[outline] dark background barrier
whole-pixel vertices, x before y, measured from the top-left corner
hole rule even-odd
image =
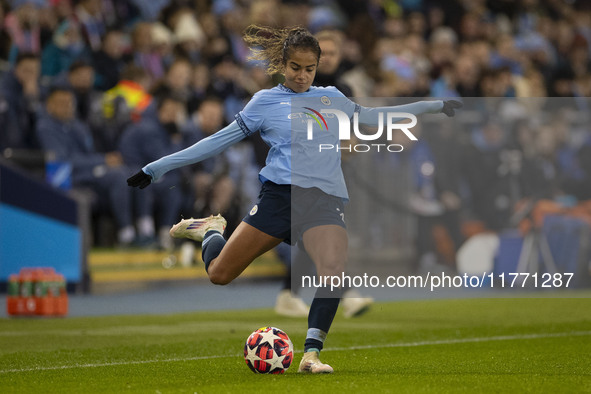
[[[76,202],[62,192],[24,175],[20,171],[0,163],[0,282],[6,282],[10,273],[16,273],[23,267],[51,267],[63,274],[69,283],[80,283],[83,279],[83,273],[82,232],[78,225],[78,214]]]

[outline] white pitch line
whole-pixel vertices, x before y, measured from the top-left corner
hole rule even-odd
[[[240,355],[213,355],[209,356],[202,356],[182,358],[157,359],[149,360],[125,361],[104,363],[82,364],[69,365],[45,367],[38,367],[18,369],[0,370],[0,374],[5,373],[27,372],[40,371],[63,370],[67,369],[86,368],[107,367],[111,366],[134,365],[157,363],[179,362],[201,360],[206,360],[224,358],[237,357]]]
[[[574,332],[550,333],[495,336],[487,337],[464,338],[441,340],[414,342],[385,344],[377,345],[365,345],[345,347],[326,348],[324,351],[336,351],[363,350],[381,348],[413,347],[437,345],[447,345],[482,342],[518,340],[529,339],[539,339],[563,337],[586,336],[591,336],[591,331],[576,331]],[[81,368],[91,368],[130,365],[136,365],[157,363],[180,362],[240,357],[241,353],[232,355],[217,355],[180,358],[159,359],[147,360],[127,361],[104,363],[82,364],[15,369],[0,370],[0,374],[11,373],[61,370]]]
[[[328,348],[324,350],[338,351],[355,350],[361,350],[377,348],[417,347],[419,346],[440,345],[445,345],[482,342],[511,340],[534,339],[539,339],[560,337],[581,336],[587,336],[591,335],[591,331],[577,331],[573,332],[555,333],[533,334],[528,334],[508,336],[477,337],[473,338],[464,338],[441,340],[404,343],[399,343],[379,345],[361,345],[348,347],[332,348]]]

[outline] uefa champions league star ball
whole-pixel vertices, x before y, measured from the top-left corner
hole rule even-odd
[[[293,360],[293,346],[291,341],[286,333],[280,329],[273,327],[263,327],[253,332],[247,339],[244,348],[244,356],[247,366],[255,373],[283,374],[290,366]]]

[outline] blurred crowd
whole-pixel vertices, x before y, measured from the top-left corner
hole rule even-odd
[[[468,103],[471,97],[500,98],[569,97],[567,106],[579,112],[587,109],[585,97],[591,96],[591,3],[583,0],[327,0],[0,0],[0,125],[0,148],[4,157],[18,158],[20,152],[41,151],[45,162],[67,162],[71,167],[71,187],[91,189],[96,195],[95,212],[112,215],[117,226],[115,243],[173,247],[167,229],[182,215],[189,217],[221,212],[229,218],[230,229],[255,200],[258,190],[257,171],[264,163],[266,148],[259,138],[248,139],[219,156],[189,168],[173,171],[152,187],[134,195],[124,180],[148,162],[192,144],[226,126],[256,91],[276,85],[281,79],[265,75],[264,65],[248,60],[249,52],[240,35],[250,23],[271,26],[303,25],[319,37],[323,54],[315,84],[336,86],[349,97],[457,97]],[[562,122],[534,123],[525,111],[523,116],[514,117],[510,127],[491,118],[455,133],[437,132],[420,146],[408,147],[416,164],[409,166],[417,193],[439,202],[448,228],[457,220],[443,213],[469,211],[492,230],[508,225],[508,217],[497,215],[490,207],[509,204],[489,190],[503,174],[512,174],[510,151],[519,150],[533,165],[536,180],[535,195],[551,198],[566,194],[583,200],[591,196],[584,184],[590,178],[588,129],[572,134]],[[519,189],[519,197],[527,196],[527,187]]]

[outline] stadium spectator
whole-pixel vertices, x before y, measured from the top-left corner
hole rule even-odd
[[[51,42],[45,46],[42,52],[41,63],[41,75],[48,77],[54,77],[66,71],[73,62],[81,58],[85,55],[85,47],[83,39],[80,33],[78,24],[72,20],[66,20],[59,25],[53,36]]]
[[[491,115],[472,130],[469,143],[466,147],[461,161],[462,174],[469,189],[471,208],[475,218],[481,221],[487,229],[494,231],[501,231],[510,225],[510,217],[513,212],[514,204],[523,196],[520,191],[524,190],[524,184],[527,179],[527,174],[521,171],[521,166],[515,166],[514,157],[508,149],[509,145],[508,133],[502,120]]]
[[[99,201],[105,201],[118,226],[117,239],[119,245],[124,246],[129,245],[135,238],[135,230],[132,224],[132,205],[131,194],[124,183],[128,171],[124,165],[120,152],[99,153],[94,149],[92,136],[89,127],[75,117],[75,96],[68,88],[55,87],[49,94],[46,101],[45,110],[41,114],[37,123],[36,134],[44,151],[51,155],[55,160],[70,163],[72,167],[72,186],[79,188],[88,188],[94,191],[99,197]]]
[[[342,92],[346,97],[353,97],[352,89],[341,79],[343,71],[342,64],[342,47],[344,43],[340,33],[339,32],[325,30],[316,34],[322,53],[317,73],[314,84],[316,86],[334,86]]]
[[[3,128],[0,146],[6,148],[34,149],[38,146],[35,134],[36,113],[40,105],[40,86],[39,82],[40,70],[40,61],[38,56],[30,53],[22,53],[17,57],[15,65],[11,71],[5,74],[0,85],[0,97],[2,101],[0,108]]]
[[[119,148],[126,164],[131,167],[136,167],[146,162],[152,161],[181,149],[185,146],[181,131],[177,123],[184,110],[184,100],[173,95],[159,97],[156,113],[146,114],[140,122],[128,126],[122,135],[119,144]],[[137,225],[140,244],[145,245],[153,243],[156,233],[154,228],[158,227],[157,237],[158,246],[166,250],[171,250],[174,245],[169,234],[169,228],[176,222],[185,198],[181,185],[182,175],[180,169],[170,172],[158,182],[146,193],[139,193],[136,197]],[[155,220],[156,211],[158,215]]]
[[[564,194],[563,183],[563,176],[558,159],[558,139],[552,127],[544,125],[536,129],[535,136],[534,145],[536,153],[535,160],[537,167],[541,170],[542,182],[539,186],[540,193],[540,197],[552,199],[560,195]]]
[[[11,38],[12,46],[10,57],[11,62],[15,60],[18,55],[22,53],[31,53],[39,55],[42,49],[41,36],[41,28],[39,22],[39,17],[40,9],[46,5],[46,2],[42,0],[21,0],[13,2],[13,10],[7,14],[4,26]]]
[[[131,48],[134,62],[137,66],[145,69],[155,81],[156,80],[164,75],[164,65],[162,55],[156,52],[153,37],[153,23],[141,22],[136,24],[131,34],[132,46]]]
[[[224,101],[224,108],[227,113],[234,113],[243,106],[244,102],[250,95],[247,88],[250,83],[244,78],[239,65],[229,54],[220,59],[213,66],[211,76],[211,81],[212,95],[219,97]]]
[[[456,59],[454,72],[455,72],[454,78],[456,83],[455,85],[455,89],[459,96],[464,97],[478,97],[482,95],[479,89],[478,83],[480,75],[480,70],[477,63],[474,58],[466,55]]]
[[[507,68],[503,69],[488,69],[483,72],[480,79],[479,89],[482,97],[506,97],[515,95],[510,72]]]
[[[191,94],[191,90],[190,86],[192,73],[192,66],[189,60],[185,58],[177,58],[168,68],[163,78],[157,82],[151,93],[154,97],[158,98],[166,96],[173,95],[182,100],[187,107]]]
[[[97,51],[101,48],[102,37],[106,30],[107,26],[103,12],[104,4],[108,4],[111,0],[80,0],[74,10],[74,13],[76,20],[80,25],[85,41],[92,51]]]
[[[452,29],[446,26],[441,26],[432,32],[429,39],[428,55],[431,66],[436,73],[440,73],[442,68],[449,64],[453,64],[457,56],[457,48],[458,40],[457,33]]]
[[[219,18],[220,21],[219,26],[221,34],[215,34],[210,37],[210,41],[216,42],[218,45],[223,43],[222,39],[229,47],[227,54],[231,54],[236,61],[242,64],[247,64],[250,51],[242,38],[242,34],[249,22],[243,17],[244,10],[240,7],[232,7],[232,8],[223,12]],[[281,7],[286,7],[283,3]],[[221,44],[220,48],[225,47]]]
[[[199,61],[201,56],[201,50],[205,43],[206,38],[205,34],[191,8],[187,7],[181,7],[175,9],[166,20],[166,24],[172,32],[172,38],[175,45],[175,53],[177,57],[183,57],[189,59],[193,62]]]
[[[157,22],[152,24],[151,34],[152,36],[153,53],[161,58],[162,63],[165,68],[175,61],[174,46],[174,38],[172,33],[164,24]]]
[[[95,72],[95,87],[100,90],[105,91],[114,87],[119,81],[120,75],[125,65],[124,60],[124,35],[121,30],[111,29],[104,34],[101,49],[93,53],[92,58],[92,62]]]
[[[67,83],[71,89],[75,96],[76,104],[76,117],[87,124],[91,121],[92,107],[100,98],[100,93],[94,89],[94,83],[95,73],[93,68],[87,61],[75,61],[69,68],[67,75]]]
[[[551,97],[572,97],[576,96],[575,91],[574,78],[574,74],[572,70],[568,68],[564,68],[556,70],[552,76],[550,82],[549,93]]]
[[[155,21],[158,17],[162,9],[168,5],[172,0],[152,0],[148,1],[142,0],[129,0],[133,5],[139,9],[142,19],[146,21]]]
[[[205,63],[196,63],[192,69],[190,87],[190,96],[187,105],[188,113],[192,113],[196,111],[202,102],[211,92],[211,81],[209,69]]]
[[[512,74],[523,75],[523,70],[521,62],[521,54],[515,46],[514,38],[509,34],[504,34],[497,37],[494,45],[494,49],[491,54],[489,68],[497,70],[507,68]]]
[[[104,93],[101,100],[93,105],[91,123],[98,151],[105,152],[117,149],[121,132],[132,122],[137,122],[141,119],[142,115],[150,106],[152,102],[152,96],[148,93],[148,89],[151,84],[151,78],[145,70],[130,63],[123,71],[120,80],[115,86]]]
[[[554,168],[555,179],[549,178],[547,185],[554,186],[554,193],[549,195],[552,197],[563,195],[573,196],[577,199],[584,199],[587,186],[585,183],[585,175],[582,168],[579,154],[581,147],[585,142],[577,142],[574,136],[576,128],[570,118],[575,111],[572,107],[569,109],[559,109],[553,114],[553,118],[548,123],[547,127],[543,127],[538,130],[538,137],[535,146],[539,149],[538,156],[543,159],[543,168]]]
[[[72,0],[50,0],[55,16],[60,23],[67,19],[73,19],[74,15],[74,5]]]

